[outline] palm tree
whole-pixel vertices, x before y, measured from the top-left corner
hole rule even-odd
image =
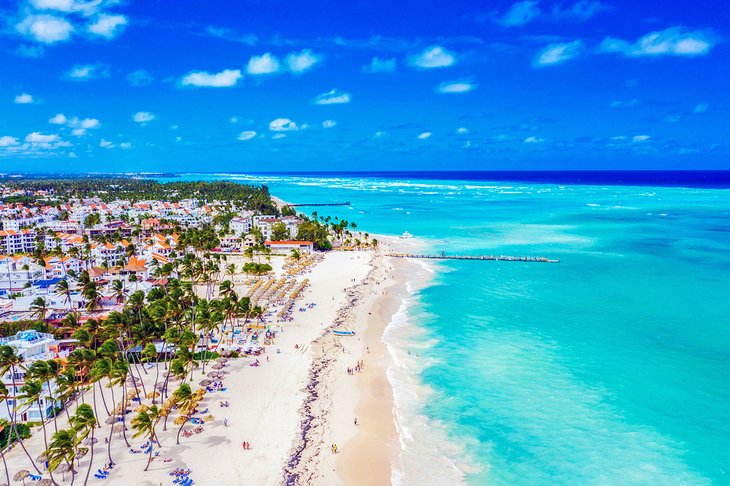
[[[189,385],[185,383],[182,383],[179,388],[175,390],[171,397],[172,400],[181,412],[180,418],[176,419],[177,424],[179,421],[180,427],[177,433],[176,442],[179,446],[179,440],[180,434],[184,426],[189,420],[193,410],[195,409],[196,402],[195,397]]]
[[[35,380],[28,380],[22,388],[21,386],[22,397],[26,400],[20,407],[28,407],[33,404],[37,405],[40,418],[43,430],[43,434],[45,449],[48,450],[49,446],[47,438],[47,433],[43,410],[41,403],[41,399],[43,395],[43,386],[42,382]],[[53,482],[52,472],[49,471],[51,475],[51,479]]]
[[[21,356],[17,355],[14,348],[10,346],[5,345],[0,348],[0,368],[3,375],[10,370],[12,383],[12,400],[13,404],[17,404],[16,370],[21,365],[23,360]],[[16,437],[29,460],[40,475],[41,472],[29,454],[19,433],[17,427],[17,406],[11,412],[7,398],[9,394],[3,383],[0,389],[0,394],[5,397],[6,404],[11,425]],[[8,448],[11,442],[8,441]]]
[[[56,420],[57,415],[55,409],[57,400],[53,396],[51,383],[61,371],[61,365],[55,360],[52,359],[47,361],[39,360],[33,362],[27,369],[26,377],[36,379],[46,384],[49,399],[53,405],[54,425],[54,431],[58,431]]]
[[[31,311],[33,316],[40,320],[45,321],[49,308],[48,303],[44,297],[38,297],[33,300],[30,306]]]
[[[6,478],[6,484],[10,485],[10,479],[9,472],[5,457],[4,448],[0,446],[0,456],[2,460],[4,467]],[[9,423],[1,418],[0,421],[0,433],[4,432],[4,429],[8,427]],[[5,400],[6,395],[0,396],[0,400]],[[8,442],[11,435],[9,432],[8,437]]]
[[[76,430],[72,429],[63,429],[53,434],[52,440],[46,452],[48,459],[48,468],[49,472],[53,472],[63,463],[67,464],[68,470],[72,473],[71,485],[73,485],[75,477],[74,462],[78,449],[79,442]]]
[[[132,427],[136,432],[133,436],[134,438],[141,437],[148,438],[149,444],[148,455],[149,453],[148,461],[144,471],[147,471],[151,462],[153,455],[152,451],[155,443],[157,440],[155,429],[156,426],[161,417],[159,408],[155,405],[152,406],[139,412],[137,416],[131,421]]]
[[[71,294],[71,288],[68,280],[64,279],[58,282],[54,287],[55,294],[60,296],[64,296],[70,311],[72,307]]]
[[[84,482],[85,486],[88,482],[90,472],[93,466],[94,450],[94,433],[97,425],[97,421],[92,409],[88,404],[83,404],[78,407],[75,414],[69,422],[78,435],[76,440],[80,441],[84,439],[90,434],[90,460]]]
[[[125,290],[124,282],[121,280],[114,280],[111,286],[116,298],[117,304],[121,304],[124,302]]]

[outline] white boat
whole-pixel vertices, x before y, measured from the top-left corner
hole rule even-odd
[[[409,239],[413,238],[413,235],[408,232],[409,231],[404,231],[399,237],[399,238],[404,239]]]

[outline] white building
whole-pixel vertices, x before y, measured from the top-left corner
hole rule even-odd
[[[36,233],[34,230],[25,230],[4,230],[0,231],[0,254],[12,255],[19,253],[29,253],[36,249]]]
[[[241,237],[241,236],[250,232],[252,228],[253,223],[251,218],[239,217],[234,217],[230,222],[229,226],[231,230],[236,237]]]
[[[9,230],[18,231],[22,229],[22,228],[26,228],[43,223],[45,219],[43,215],[35,215],[19,218],[7,219],[3,219],[2,222],[3,229],[7,231]]]
[[[314,251],[313,246],[313,242],[309,241],[287,240],[289,241],[266,241],[265,246],[270,249],[272,254],[286,255],[290,254],[292,250],[297,250],[301,255],[310,254]]]
[[[35,360],[47,360],[59,357],[58,344],[52,334],[40,333],[31,329],[6,338],[0,338],[0,346],[12,346],[23,359],[23,367],[16,367],[13,373],[12,368],[2,375],[2,380],[8,391],[9,397],[7,401],[11,411],[17,406],[25,402],[25,399],[17,399],[24,393],[20,390],[25,384],[26,370]],[[44,420],[51,416],[54,406],[59,404],[58,400],[52,399],[51,396],[56,394],[56,384],[52,380],[50,391],[46,382],[42,384],[42,392],[40,400],[40,411],[37,401],[30,405],[20,407],[16,412],[18,420],[22,422]],[[10,420],[6,407],[2,406],[0,410],[0,419]]]
[[[30,258],[26,256],[0,256],[0,293],[17,292],[36,282],[44,278],[44,268],[37,264]]]

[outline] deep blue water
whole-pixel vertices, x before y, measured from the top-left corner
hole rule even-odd
[[[350,201],[350,207],[318,208],[320,213],[356,221],[360,229],[393,236],[409,230],[433,251],[535,255],[562,259],[558,265],[497,262],[453,262],[438,264],[429,285],[415,294],[400,329],[391,333],[390,343],[401,350],[401,376],[414,377],[432,392],[403,393],[401,424],[411,436],[404,444],[417,452],[406,458],[405,483],[427,470],[429,479],[419,484],[449,484],[439,476],[437,455],[447,456],[467,473],[467,482],[477,485],[612,484],[663,485],[730,484],[730,287],[730,190],[693,187],[688,183],[656,185],[570,184],[564,182],[498,181],[340,175],[193,175],[189,179],[224,179],[268,184],[273,194],[290,202]],[[418,359],[405,360],[407,350],[420,355]]]

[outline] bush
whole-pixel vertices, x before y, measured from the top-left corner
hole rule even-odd
[[[0,433],[0,445],[3,449],[7,447],[8,442],[8,438],[11,437],[11,443],[18,441],[14,429],[8,422]],[[21,438],[25,440],[31,436],[30,428],[29,424],[21,423],[16,424],[17,430]]]

